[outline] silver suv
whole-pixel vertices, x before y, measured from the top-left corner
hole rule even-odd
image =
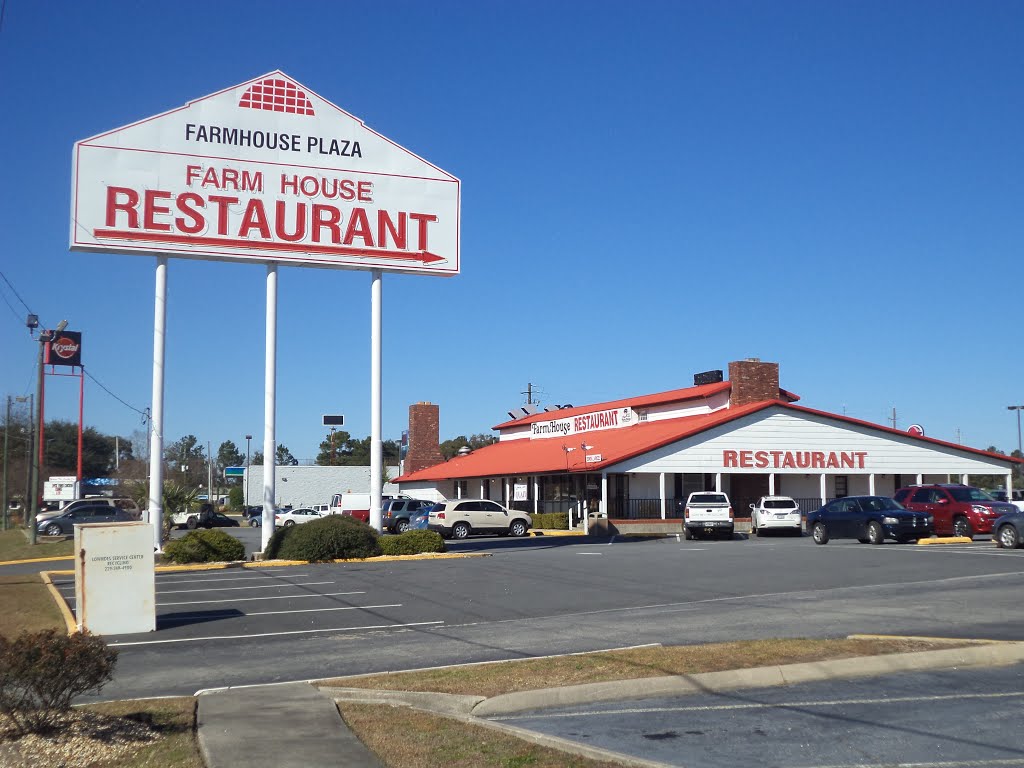
[[[455,499],[436,503],[429,508],[428,529],[439,533],[445,538],[464,539],[473,534],[490,534],[511,535],[517,537],[526,536],[532,526],[532,520],[528,514],[509,510],[494,501],[482,499]]]
[[[421,515],[436,502],[416,499],[397,498],[384,501],[382,513],[382,528],[387,531],[400,534],[409,529],[410,517],[417,515]]]

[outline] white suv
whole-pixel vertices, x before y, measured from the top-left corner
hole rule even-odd
[[[472,534],[498,534],[519,537],[526,536],[532,525],[532,520],[528,514],[509,510],[494,501],[482,499],[455,499],[436,503],[429,508],[428,529],[439,533],[445,538],[465,539]]]
[[[802,518],[799,506],[793,498],[782,496],[764,496],[755,504],[750,504],[751,514],[751,532],[761,536],[762,531],[773,530],[785,530],[798,535],[802,534]]]

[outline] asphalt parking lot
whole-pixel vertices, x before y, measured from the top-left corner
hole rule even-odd
[[[1024,639],[1018,599],[1024,584],[1024,550],[999,550],[988,540],[957,546],[865,545],[844,541],[816,547],[810,540],[781,537],[689,542],[675,539],[586,540],[572,537],[511,539],[482,537],[450,544],[451,551],[479,555],[465,559],[372,562],[281,567],[253,567],[157,574],[157,632],[106,638],[121,654],[117,678],[104,690],[104,698],[188,693],[205,688],[275,682],[602,649],[649,643],[682,644],[782,636],[834,637],[860,633]],[[55,583],[73,607],[73,577],[56,575]],[[232,529],[236,533],[258,533],[257,529]]]

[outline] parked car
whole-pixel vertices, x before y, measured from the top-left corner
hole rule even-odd
[[[935,533],[940,536],[958,536],[971,537],[975,535],[991,533],[993,522],[1002,515],[1012,513],[1018,509],[1011,503],[997,501],[981,489],[959,484],[933,484],[902,488],[893,496],[905,509],[933,514]]]
[[[76,505],[54,517],[37,521],[37,533],[49,536],[69,535],[74,533],[73,525],[77,524],[123,522],[128,522],[134,520],[132,514],[128,511],[106,503],[92,503],[88,504]]]
[[[698,536],[709,535],[719,538],[733,539],[734,529],[734,512],[730,501],[726,493],[708,491],[710,492],[694,492],[689,495],[684,510],[684,538],[689,540]]]
[[[257,506],[251,505],[243,508],[242,515],[243,519],[249,520],[254,516],[262,516],[263,508],[262,506]]]
[[[316,511],[311,508],[300,508],[288,510],[282,509],[275,514],[275,525],[287,527],[297,524],[306,523],[321,517]]]
[[[491,500],[479,499],[458,499],[438,502],[429,507],[429,516],[428,529],[438,532],[445,538],[464,539],[473,534],[499,534],[519,537],[526,536],[532,524],[532,520],[528,514],[510,510]]]
[[[310,507],[321,516],[325,516],[330,514],[330,504],[317,504]]]
[[[852,496],[835,499],[807,516],[807,525],[816,544],[823,545],[831,539],[848,538],[857,539],[860,543],[882,544],[887,537],[901,543],[907,543],[932,536],[934,519],[927,513],[907,510],[891,498],[879,496]]]
[[[257,515],[252,515],[248,520],[248,525],[255,528],[258,527],[262,527],[262,514]]]
[[[435,502],[415,499],[393,499],[383,502],[382,509],[382,529],[394,533],[402,533],[410,527],[410,518],[420,512],[429,508]]]
[[[992,524],[992,537],[997,547],[1002,548],[1014,549],[1024,545],[1024,512],[1018,510],[1013,513],[1009,513],[998,518]]]
[[[428,530],[429,522],[429,507],[420,510],[412,515],[409,520],[409,526],[407,530]]]
[[[199,525],[208,529],[216,527],[240,527],[239,521],[224,514],[216,511],[212,511],[203,516]]]
[[[762,496],[758,502],[750,504],[751,514],[751,532],[759,535],[768,530],[780,530],[802,535],[802,516],[798,504],[793,498],[785,496]]]

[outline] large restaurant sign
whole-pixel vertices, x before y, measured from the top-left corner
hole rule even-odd
[[[169,112],[78,142],[75,146],[70,247],[74,250],[154,254],[230,261],[269,262],[306,266],[453,275],[459,273],[460,180],[365,126],[361,121],[278,71],[199,99]]]
[[[722,466],[726,468],[777,469],[865,469],[868,451],[802,451],[780,450],[733,450],[727,449],[722,451]]]
[[[593,412],[567,418],[532,423],[530,439],[564,437],[585,432],[625,427],[637,423],[636,415],[631,407],[620,408]]]

